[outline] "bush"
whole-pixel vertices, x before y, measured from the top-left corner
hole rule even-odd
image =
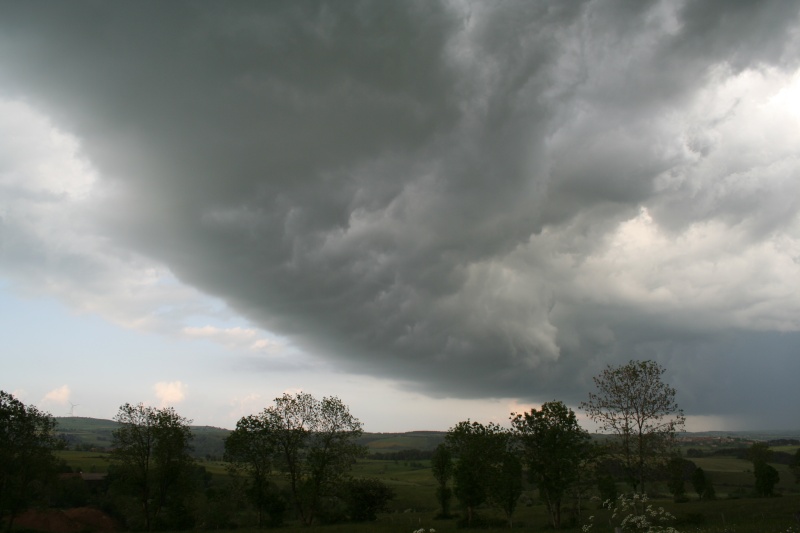
[[[374,521],[377,517],[377,513],[386,510],[388,502],[395,497],[395,491],[379,480],[375,479],[350,479],[345,484],[343,494],[348,515],[353,522]]]

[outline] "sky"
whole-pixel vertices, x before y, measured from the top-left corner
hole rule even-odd
[[[658,361],[688,418],[687,430],[799,429],[800,328],[800,5],[795,1],[454,1],[131,2],[3,0],[0,32],[0,388],[57,416],[113,417],[124,402],[173,407],[196,424],[233,428],[240,417],[258,412],[285,392],[340,397],[369,432],[444,430],[465,419],[506,423],[508,416],[557,399],[576,409],[585,428],[593,428],[580,409],[601,370],[636,359]]]

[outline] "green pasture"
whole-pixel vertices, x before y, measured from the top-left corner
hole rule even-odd
[[[107,473],[110,462],[110,455],[106,452],[101,452],[79,451],[66,450],[55,452],[56,457],[65,461],[65,463],[75,471],[87,473]]]
[[[689,482],[685,485],[690,501],[678,504],[665,497],[651,501],[655,505],[664,507],[678,518],[675,525],[678,531],[696,533],[787,533],[800,533],[800,525],[794,515],[800,511],[800,488],[786,466],[775,464],[781,478],[778,488],[779,496],[772,498],[752,498],[753,475],[751,463],[733,457],[715,456],[691,459],[711,476],[718,496],[716,501],[698,502]],[[289,522],[286,527],[269,530],[277,533],[302,530],[336,533],[343,532],[410,533],[420,528],[434,529],[438,532],[455,532],[458,528],[456,519],[436,520],[435,482],[430,470],[429,461],[376,460],[367,458],[358,461],[351,472],[352,476],[379,479],[394,489],[396,495],[387,512],[380,515],[377,521],[363,524],[320,525],[308,528]],[[531,531],[552,531],[545,508],[532,490],[527,490],[514,516],[515,529]],[[590,515],[594,517],[592,532],[613,532],[608,511],[603,509],[598,501],[586,499],[582,502],[579,517],[570,518],[570,511],[565,511],[565,532],[577,532]],[[72,467],[87,472],[106,472],[109,464],[109,454],[94,452],[62,451],[57,454]],[[499,532],[508,530],[501,512],[485,506],[478,513],[487,526],[480,531]],[[224,461],[198,461],[217,480],[224,482],[227,475]],[[656,488],[663,495],[667,494],[665,488]],[[250,533],[249,529],[243,528],[236,531]],[[572,508],[571,501],[565,507]]]
[[[691,459],[696,465],[704,470],[711,478],[718,496],[723,498],[732,495],[738,495],[747,494],[752,491],[754,480],[752,469],[752,464],[748,461],[729,456],[712,456]],[[780,476],[780,480],[776,487],[777,492],[785,494],[800,493],[800,486],[794,482],[794,477],[788,466],[779,464],[773,464]],[[687,484],[687,491],[691,494],[691,486]]]
[[[776,452],[781,452],[788,453],[792,455],[796,454],[800,447],[793,445],[789,445],[785,446],[772,446],[769,448]]]
[[[677,518],[673,526],[682,533],[773,533],[800,532],[800,525],[793,515],[800,509],[800,496],[770,498],[729,500],[720,500],[709,502],[691,502],[676,504],[669,500],[654,500],[650,502],[657,507],[663,507]],[[284,527],[267,530],[277,533],[285,533],[301,531],[316,531],[322,533],[411,533],[421,528],[426,530],[435,529],[437,533],[464,531],[458,524],[458,519],[435,520],[435,511],[407,509],[381,514],[375,522],[356,524],[320,525],[305,527],[290,522]],[[520,505],[514,516],[514,530],[525,531],[554,531],[549,522],[544,505],[538,502],[530,506]],[[610,513],[594,502],[589,502],[581,508],[581,520],[587,521],[589,516],[593,516],[591,532],[612,533],[619,519],[612,520]],[[476,530],[491,533],[500,533],[509,529],[500,513],[488,508],[479,509],[479,515],[487,525]],[[560,531],[574,533],[582,531],[579,523],[566,524]],[[236,529],[238,533],[256,533],[254,529]]]

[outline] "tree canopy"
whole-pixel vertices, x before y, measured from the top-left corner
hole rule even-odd
[[[558,529],[561,525],[561,507],[563,498],[567,491],[579,478],[583,460],[588,454],[590,436],[580,426],[574,412],[561,402],[554,401],[544,403],[539,410],[533,409],[529,412],[513,415],[511,419],[512,425],[521,442],[523,459],[527,466],[530,480],[536,484],[547,507],[554,528]]]
[[[656,473],[669,456],[669,452],[674,448],[675,434],[685,426],[685,416],[675,401],[676,391],[661,379],[666,370],[654,361],[632,361],[619,367],[609,366],[599,375],[593,378],[598,392],[589,394],[589,400],[580,404],[591,419],[598,424],[599,430],[616,435],[611,449],[622,462],[627,480],[636,490],[644,491],[645,481]]]
[[[42,494],[35,490],[34,480],[47,481],[56,470],[56,462],[52,452],[63,445],[55,435],[56,422],[54,418],[32,406],[27,406],[10,394],[0,390],[0,524],[5,520],[7,529],[11,529],[15,517]]]
[[[287,394],[275,399],[274,405],[266,408],[259,414],[241,419],[234,434],[226,443],[226,454],[247,465],[254,483],[263,483],[255,478],[273,468],[281,471],[288,477],[289,489],[297,516],[307,525],[312,524],[320,511],[324,497],[332,494],[358,457],[365,455],[366,449],[355,441],[362,433],[362,423],[351,415],[347,406],[338,397],[324,397],[321,401],[309,394],[300,392],[294,395]]]
[[[260,528],[263,524],[265,511],[271,515],[271,523],[279,524],[283,516],[276,516],[275,510],[282,513],[282,507],[274,502],[280,498],[271,487],[270,478],[278,449],[276,428],[272,425],[273,417],[263,414],[245,416],[238,421],[235,428],[225,440],[225,459],[228,463],[230,472],[235,475],[244,472],[248,479],[249,484],[247,494],[257,511],[257,524]]]
[[[190,421],[178,415],[172,407],[159,409],[141,404],[133,405],[126,403],[120,407],[114,419],[121,425],[113,433],[114,450],[112,456],[117,490],[135,499],[141,512],[142,526],[148,531],[169,523],[161,514],[166,510],[177,511],[180,507],[179,501],[186,492],[186,484],[191,482],[193,461],[190,455],[192,435],[189,427]]]
[[[511,453],[511,433],[495,423],[483,424],[469,420],[458,423],[447,432],[444,442],[456,460],[453,472],[453,477],[455,484],[455,494],[467,511],[467,524],[471,524],[474,518],[476,508],[487,501],[502,509],[510,522],[517,500],[521,492],[521,470],[518,459]]]

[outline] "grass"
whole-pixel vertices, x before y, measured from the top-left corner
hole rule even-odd
[[[110,457],[108,453],[104,452],[93,452],[65,450],[55,452],[56,457],[65,461],[73,470],[88,473],[107,473],[110,462]]]
[[[800,497],[741,500],[722,500],[711,502],[692,502],[681,504],[674,504],[668,501],[654,501],[655,505],[664,507],[677,517],[676,530],[686,533],[784,533],[790,528],[800,532],[800,526],[793,516],[794,510],[800,508]],[[375,522],[364,524],[323,525],[305,529],[332,533],[347,532],[410,533],[420,528],[432,528],[440,533],[460,531],[455,520],[434,520],[435,512],[402,512],[382,514]],[[538,504],[530,507],[522,507],[514,514],[515,529],[533,531],[553,531],[543,505]],[[590,514],[595,516],[593,532],[613,531],[608,512],[590,504],[583,512],[585,519]],[[499,533],[510,529],[502,524],[503,518],[496,512],[484,508],[481,515],[494,521],[498,525],[480,530]],[[293,525],[273,530],[277,533],[297,531],[300,526]],[[581,531],[580,525],[562,527],[561,531],[570,533]]]
[[[792,532],[800,532],[800,526],[793,515],[800,507],[800,496],[702,502],[695,501],[679,504],[664,500],[650,502],[657,506],[662,506],[678,518],[673,525],[682,533],[785,533],[790,527]],[[316,531],[322,533],[366,532],[383,533],[411,533],[419,528],[434,529],[439,533],[464,531],[458,527],[456,519],[436,520],[434,511],[385,512],[375,522],[355,524],[320,525],[305,527],[292,523],[280,528],[270,529],[273,533],[285,533],[301,531]],[[514,515],[514,530],[537,531],[554,531],[548,519],[544,506],[538,503],[529,507],[521,506]],[[613,531],[610,514],[593,502],[582,510],[584,521],[590,515],[594,516],[592,532],[601,533]],[[485,508],[480,510],[481,516],[493,522],[492,527],[480,528],[480,532],[499,533],[510,530],[498,512]],[[574,533],[582,531],[580,525],[565,525],[560,531]],[[234,531],[240,533],[255,533],[255,529],[240,528]]]
[[[800,533],[800,525],[794,515],[800,511],[800,485],[796,484],[788,469],[782,465],[773,465],[780,471],[779,498],[750,498],[753,482],[751,463],[732,457],[704,457],[691,459],[711,476],[719,500],[706,502],[692,501],[676,504],[670,499],[652,500],[653,505],[664,507],[677,517],[676,528],[683,533],[786,533],[791,528],[794,533]],[[351,473],[354,477],[377,478],[396,490],[396,498],[390,503],[389,512],[380,515],[377,521],[364,524],[323,525],[306,528],[291,522],[286,527],[269,530],[276,533],[303,530],[331,533],[347,532],[410,533],[420,528],[434,529],[438,532],[453,532],[458,529],[456,520],[434,520],[437,510],[434,479],[431,474],[429,461],[389,461],[362,459],[355,464]],[[553,531],[544,506],[538,500],[531,489],[525,495],[535,504],[528,506],[520,504],[514,516],[515,529],[534,531]],[[57,454],[74,468],[78,468],[85,472],[106,472],[109,464],[108,454],[97,452],[62,451]],[[609,522],[609,513],[596,502],[586,502],[581,511],[583,522],[591,515],[595,516],[593,532],[614,531]],[[507,531],[502,514],[492,508],[482,508],[479,513],[493,525],[480,531],[494,532]],[[200,465],[206,468],[216,479],[222,480],[226,477],[225,463],[218,461],[200,461]],[[569,533],[580,531],[579,524],[561,530]],[[236,533],[256,532],[247,528],[239,528]],[[693,498],[692,486],[687,483],[687,493]]]

